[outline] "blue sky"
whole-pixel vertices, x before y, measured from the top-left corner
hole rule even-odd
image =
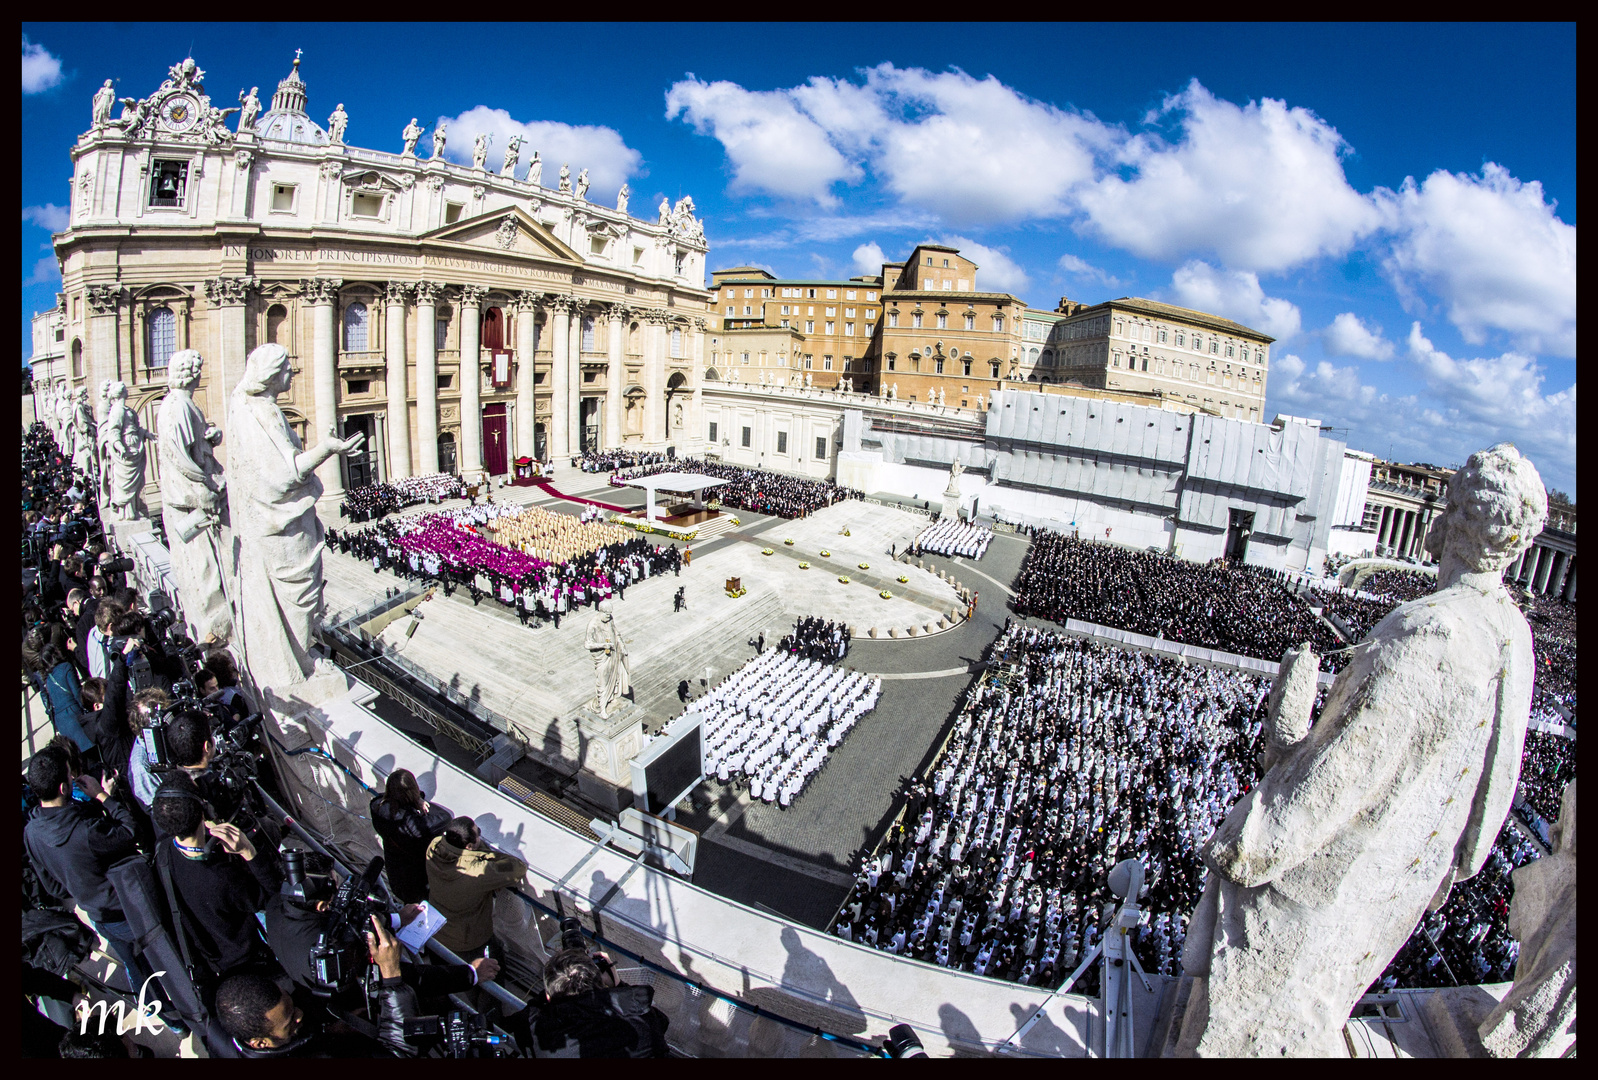
[[[1575,32],[1573,26],[986,25],[530,25],[23,25],[22,350],[29,353],[28,315],[53,304],[59,281],[47,240],[64,219],[72,142],[88,125],[92,91],[109,76],[124,96],[148,96],[171,64],[192,53],[218,106],[254,84],[265,102],[300,47],[312,114],[320,123],[342,101],[352,144],[397,151],[406,121],[450,119],[449,157],[466,155],[476,131],[494,133],[493,166],[513,130],[540,152],[551,187],[562,161],[590,171],[596,201],[628,182],[635,214],[690,193],[706,223],[713,267],[760,264],[783,276],[854,276],[929,239],[957,244],[980,264],[979,286],[1013,292],[1037,307],[1139,294],[1215,311],[1276,335],[1268,409],[1324,419],[1356,447],[1403,460],[1456,464],[1472,450],[1507,438],[1533,457],[1548,484],[1575,495]]]

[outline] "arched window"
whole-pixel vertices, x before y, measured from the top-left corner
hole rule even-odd
[[[435,319],[435,349],[441,351],[445,349],[448,336],[450,309],[446,307],[437,308]]]
[[[345,307],[344,320],[344,350],[351,352],[367,351],[369,347],[368,318],[368,309],[364,303],[354,302]]]
[[[77,378],[83,378],[83,352],[81,339],[74,339],[71,348],[71,361],[72,377]]]
[[[171,355],[176,349],[176,318],[173,311],[166,307],[158,307],[151,312],[147,324],[148,365],[153,368],[166,368]]]
[[[673,328],[671,332],[670,356],[674,358],[678,358],[682,357],[682,346],[683,342],[682,331],[680,328]]]
[[[582,352],[595,352],[595,319],[591,316],[583,316],[581,324],[581,343],[580,348]]]
[[[274,304],[268,309],[266,318],[267,340],[272,343],[280,345],[293,352],[289,339],[288,313],[286,307],[280,304]]]

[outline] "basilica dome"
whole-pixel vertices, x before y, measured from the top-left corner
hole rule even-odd
[[[300,59],[296,56],[290,74],[279,83],[273,97],[270,110],[263,115],[255,125],[255,132],[259,138],[310,146],[326,146],[331,142],[328,133],[311,119],[305,111],[307,100],[306,86],[299,74]]]

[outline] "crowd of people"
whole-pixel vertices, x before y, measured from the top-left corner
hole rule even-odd
[[[951,520],[942,520],[931,524],[914,538],[909,549],[909,555],[918,556],[927,552],[948,556],[961,556],[978,560],[982,557],[993,537],[992,530],[974,523]]]
[[[1557,821],[1565,786],[1577,777],[1576,741],[1563,735],[1528,729],[1523,752],[1519,791],[1524,800],[1549,825]]]
[[[842,661],[847,654],[851,637],[848,627],[844,624],[814,617],[804,617],[796,621],[793,632],[783,637],[777,647],[781,651],[824,663],[837,663]]]
[[[670,463],[664,454],[657,452],[615,449],[607,451],[589,453],[571,459],[572,466],[588,473],[614,472],[619,470]]]
[[[665,473],[685,473],[703,475],[729,482],[713,489],[712,497],[724,506],[790,519],[799,518],[852,498],[864,498],[864,493],[840,486],[830,481],[793,476],[694,458],[684,458],[628,468],[612,473],[609,483],[613,486],[625,486],[627,481]]]
[[[1414,571],[1387,568],[1372,572],[1359,583],[1360,591],[1388,597],[1396,603],[1407,602],[1429,594],[1437,588],[1437,576]]]
[[[1071,618],[1180,642],[1278,662],[1286,649],[1309,641],[1328,670],[1339,670],[1348,660],[1331,628],[1315,616],[1279,575],[1262,568],[1221,563],[1197,564],[1167,555],[1078,539],[1045,529],[1038,529],[1015,585],[1014,611],[1062,623]]]
[[[1335,623],[1340,623],[1352,642],[1362,641],[1380,621],[1397,606],[1390,600],[1381,600],[1339,591],[1315,590],[1312,594],[1312,603],[1321,605],[1322,615]]]
[[[1141,936],[1149,947],[1141,957],[1150,972],[1177,974],[1186,918],[1199,897],[1204,872],[1198,850],[1230,806],[1254,783],[1269,684],[1252,676],[1115,648],[1011,621],[990,649],[994,672],[971,691],[947,744],[926,775],[910,783],[902,816],[876,854],[866,860],[835,928],[840,935],[949,967],[1057,987],[1097,935],[1109,869],[1120,859],[1136,856],[1148,872],[1144,906],[1154,914]]]
[[[764,651],[692,704],[692,709],[706,715],[702,734],[707,772],[723,783],[747,783],[750,797],[788,808],[855,724],[875,707],[881,691],[881,679],[779,649]]]
[[[449,499],[466,498],[467,486],[461,477],[446,473],[435,473],[426,476],[407,477],[350,489],[341,505],[341,513],[350,521],[358,523],[380,519],[387,515],[421,503],[438,504]]]
[[[330,549],[372,562],[373,573],[388,569],[410,579],[442,581],[447,589],[465,587],[476,602],[486,595],[515,610],[521,622],[551,620],[557,628],[567,613],[612,597],[622,598],[631,584],[665,572],[681,573],[682,551],[674,545],[655,545],[622,526],[529,508],[492,502],[474,507],[388,518],[362,530],[327,531]]]
[[[1522,605],[1532,631],[1537,673],[1533,702],[1533,717],[1549,723],[1568,723],[1574,727],[1577,718],[1576,605],[1559,599],[1526,594]]]

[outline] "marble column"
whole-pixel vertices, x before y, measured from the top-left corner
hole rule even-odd
[[[535,372],[535,358],[537,339],[536,317],[540,294],[532,292],[520,292],[513,301],[516,321],[515,335],[516,361],[515,386],[516,390],[515,445],[518,456],[533,456],[536,447],[535,436],[536,411],[535,406],[536,379]]]
[[[575,301],[569,296],[550,297],[547,306],[548,316],[551,328],[551,403],[547,447],[552,459],[568,458],[571,452],[570,432],[566,414],[570,391],[569,339],[570,317]]]
[[[1549,574],[1552,568],[1552,550],[1538,546],[1534,549],[1538,551],[1538,558],[1535,570],[1535,576],[1532,582],[1531,591],[1539,595],[1543,594],[1546,590]]]
[[[645,393],[643,430],[645,443],[652,448],[661,448],[665,441],[665,410],[664,403],[665,381],[665,335],[669,317],[665,311],[644,311],[642,387]]]
[[[1574,604],[1577,598],[1577,567],[1574,560],[1567,578],[1565,594],[1564,599],[1568,602]]]
[[[624,356],[625,329],[632,312],[622,305],[612,305],[607,312],[608,334],[607,359],[608,358],[602,446],[607,449],[614,449],[622,446],[622,399],[625,375]]]
[[[243,375],[247,350],[246,304],[250,290],[258,287],[259,281],[254,277],[209,278],[203,282],[208,302],[216,309],[217,335],[217,384],[220,388],[220,401],[224,404],[233,387]]]
[[[568,393],[565,405],[565,420],[569,435],[569,454],[579,454],[583,451],[581,405],[582,369],[581,365],[582,323],[586,306],[584,301],[574,298],[569,320],[567,368],[568,372]],[[561,407],[560,401],[552,402],[552,414],[559,414]]]
[[[481,353],[480,349],[481,307],[487,290],[478,285],[466,285],[461,288],[459,303],[460,335],[461,339],[459,372],[461,429],[460,452],[460,475],[474,479],[483,470],[482,447],[482,413],[480,399],[481,377]]]
[[[705,365],[704,348],[706,320],[696,318],[689,353],[693,360],[690,379],[693,388],[690,411],[683,433],[684,440],[691,443],[705,439],[706,429],[703,414],[703,385]]]
[[[331,278],[302,279],[302,294],[311,307],[312,321],[311,368],[314,410],[314,429],[308,432],[308,442],[314,444],[333,430],[341,437],[343,433],[337,430],[337,324],[336,303],[341,279]],[[340,456],[333,456],[316,470],[324,486],[324,499],[340,501],[344,494]]]
[[[1524,552],[1505,568],[1502,580],[1508,583],[1514,583],[1518,578],[1518,574],[1524,559]]]
[[[1380,506],[1378,524],[1376,532],[1376,542],[1379,547],[1384,547],[1386,542],[1385,539],[1387,531],[1389,518],[1389,508],[1385,506]]]
[[[387,480],[411,476],[409,395],[406,350],[406,300],[413,287],[411,283],[390,281],[385,292],[385,384],[387,392],[388,466]]]
[[[1548,581],[1547,595],[1558,598],[1563,595],[1564,581],[1568,567],[1568,557],[1562,552],[1555,552]]]
[[[443,286],[435,282],[421,282],[416,285],[417,344],[416,349],[417,384],[416,389],[417,411],[418,469],[420,476],[439,472],[438,447],[438,422],[436,310]]]
[[[1408,556],[1413,555],[1413,542],[1416,522],[1418,516],[1415,511],[1405,511],[1404,515],[1401,548],[1401,554]]]
[[[82,384],[88,388],[90,401],[98,423],[103,421],[104,404],[99,398],[98,388],[101,381],[120,377],[119,352],[119,305],[126,292],[118,285],[94,285],[87,289],[87,303],[89,310],[89,339]]]

